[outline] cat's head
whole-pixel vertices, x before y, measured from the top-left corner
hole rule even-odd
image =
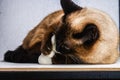
[[[77,5],[73,2],[70,0],[61,0],[61,4],[64,12],[64,17],[63,15],[61,27],[57,30],[56,35],[56,50],[62,54],[69,57],[75,61],[75,63],[100,63],[101,60],[102,62],[102,56],[103,58],[108,55],[99,54],[98,55],[97,50],[96,51],[94,50],[99,48],[98,47],[99,45],[100,39],[104,38],[105,35],[103,35],[105,27],[106,26],[108,26],[109,22],[110,22],[107,15],[102,12],[102,11],[94,9],[88,8],[83,8]],[[100,55],[100,59],[95,59],[98,58],[99,58]]]

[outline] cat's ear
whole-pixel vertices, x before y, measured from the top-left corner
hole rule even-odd
[[[81,10],[83,8],[77,5],[71,0],[61,0],[61,5],[65,14],[66,15],[67,15],[77,10]]]

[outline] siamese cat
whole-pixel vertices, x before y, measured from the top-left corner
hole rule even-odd
[[[61,10],[54,12],[50,14],[46,17],[33,29],[29,32],[23,41],[22,45],[19,46],[16,50],[12,51],[7,51],[4,56],[4,60],[9,62],[24,63],[31,63],[50,64],[106,64],[115,63],[119,57],[118,46],[119,41],[118,32],[117,28],[114,22],[109,15],[100,10],[92,8],[88,8],[86,7],[84,8],[77,5],[71,0],[61,0],[61,5],[63,10]]]

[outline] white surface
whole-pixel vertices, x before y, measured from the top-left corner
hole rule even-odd
[[[89,65],[91,64],[87,65],[89,64],[84,64],[80,65],[82,64],[76,65],[42,65],[35,63],[12,63],[0,61],[0,68],[120,68],[120,58],[116,63],[112,64],[102,64],[104,65],[98,64],[93,65],[95,64],[91,65],[93,64]]]
[[[38,24],[44,17],[50,13],[55,11],[61,9],[60,3],[60,0],[0,0],[0,60],[4,59],[3,58],[4,53],[8,50],[13,50],[17,47],[22,43],[22,41],[28,32]],[[104,11],[110,15],[114,20],[118,28],[119,22],[119,17],[118,9],[119,11],[118,2],[120,0],[72,0],[75,2],[79,5],[86,7],[93,7]]]

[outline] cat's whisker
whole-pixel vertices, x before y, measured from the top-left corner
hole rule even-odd
[[[67,56],[75,62],[73,63],[80,63],[80,59],[76,57],[73,55],[69,55]]]

